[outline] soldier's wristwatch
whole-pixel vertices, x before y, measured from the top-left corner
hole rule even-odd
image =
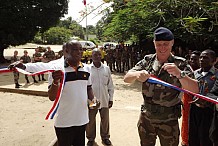
[[[180,79],[181,79],[185,77],[186,75],[187,74],[183,71],[180,72],[180,77],[177,78]]]

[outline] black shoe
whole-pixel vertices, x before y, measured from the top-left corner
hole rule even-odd
[[[87,146],[93,146],[94,145],[94,141],[88,141],[87,144]]]
[[[19,84],[19,83],[16,85],[21,86],[23,86]]]
[[[46,81],[47,80],[43,78],[42,81]]]
[[[15,84],[15,88],[20,88],[20,86],[16,85]]]
[[[38,81],[34,80],[34,83],[38,83]]]
[[[27,81],[27,84],[30,83],[28,79]]]
[[[41,81],[41,79],[37,80],[40,81]]]
[[[106,139],[102,140],[102,143],[107,146],[110,146],[111,145],[111,141],[109,139]]]

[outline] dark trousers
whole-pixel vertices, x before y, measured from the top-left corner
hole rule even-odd
[[[212,146],[212,143],[210,139],[209,138],[209,129],[211,125],[213,115],[213,111],[211,108],[205,107],[207,108],[202,108],[195,105],[196,104],[191,104],[189,120],[189,146]]]
[[[83,126],[75,126],[63,128],[55,127],[56,134],[58,141],[58,146],[85,146],[85,133],[86,125],[81,125]]]

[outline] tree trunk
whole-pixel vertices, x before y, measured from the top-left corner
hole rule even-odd
[[[0,45],[0,63],[5,63],[9,61],[6,59],[5,60],[4,53],[4,49],[5,49],[9,46],[4,45]]]

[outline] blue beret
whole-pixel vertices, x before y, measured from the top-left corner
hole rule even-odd
[[[157,41],[170,41],[174,39],[173,33],[168,29],[163,27],[161,27],[157,28],[154,32],[154,40]]]

